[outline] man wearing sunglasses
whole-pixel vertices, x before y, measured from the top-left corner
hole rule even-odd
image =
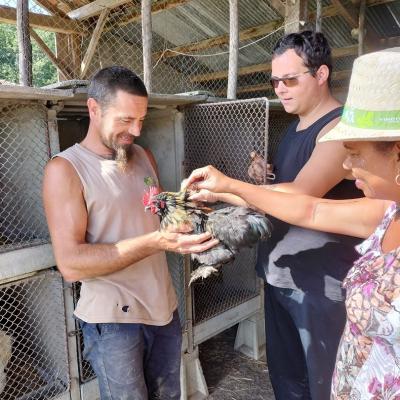
[[[331,380],[337,349],[345,321],[344,294],[340,284],[356,257],[354,247],[357,243],[355,238],[318,232],[295,227],[272,218],[274,227],[271,240],[259,244],[257,271],[266,280],[265,295],[265,305],[267,356],[269,372],[276,399],[281,400],[304,399],[329,400]],[[346,180],[346,172],[342,166],[345,156],[345,150],[340,143],[332,142],[318,143],[318,139],[337,124],[342,110],[341,105],[332,95],[330,88],[330,79],[332,68],[330,48],[323,34],[306,31],[287,35],[276,44],[272,58],[271,84],[286,111],[298,117],[288,128],[280,144],[273,162],[276,179],[272,189],[329,198],[353,198],[362,196],[351,180]]]

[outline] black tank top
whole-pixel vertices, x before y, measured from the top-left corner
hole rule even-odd
[[[357,256],[354,246],[359,243],[360,239],[346,236],[315,231],[294,226],[271,217],[273,228],[272,236],[268,241],[259,243],[257,266],[258,274],[274,286],[316,292],[333,300],[343,300],[343,293],[341,283]],[[317,137],[321,130],[330,122],[341,115],[342,106],[330,112],[312,124],[307,129],[296,131],[299,120],[294,121],[288,128],[280,143],[273,163],[276,176],[274,183],[292,182],[311,156],[314,149]],[[356,188],[352,180],[343,180],[323,197],[333,199],[342,199],[363,197],[363,193]]]

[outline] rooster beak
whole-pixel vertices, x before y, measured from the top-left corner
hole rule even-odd
[[[145,212],[148,212],[146,211],[150,210],[151,207],[149,206],[145,206],[144,210],[145,208]]]

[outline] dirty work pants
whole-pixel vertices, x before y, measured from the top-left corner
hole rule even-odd
[[[180,392],[181,328],[177,311],[175,311],[171,322],[164,326],[155,326],[132,323],[88,323],[80,321],[84,339],[84,358],[89,361],[98,378],[100,390],[101,400],[171,400],[180,400]]]
[[[267,284],[265,288],[265,320],[268,369],[276,400],[329,400],[332,375],[339,343],[345,324],[345,307],[344,302],[330,300],[324,296],[307,293],[298,290],[278,288]]]

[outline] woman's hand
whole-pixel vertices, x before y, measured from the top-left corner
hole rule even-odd
[[[222,173],[212,166],[209,165],[205,167],[194,170],[188,178],[182,182],[181,190],[186,190],[188,189],[196,192],[202,189],[205,189],[211,192],[221,193],[222,192],[229,192],[229,183],[231,179]]]
[[[196,201],[200,202],[213,203],[220,201],[217,194],[205,189],[201,189],[201,190],[194,192],[196,191],[190,191],[189,200]]]

